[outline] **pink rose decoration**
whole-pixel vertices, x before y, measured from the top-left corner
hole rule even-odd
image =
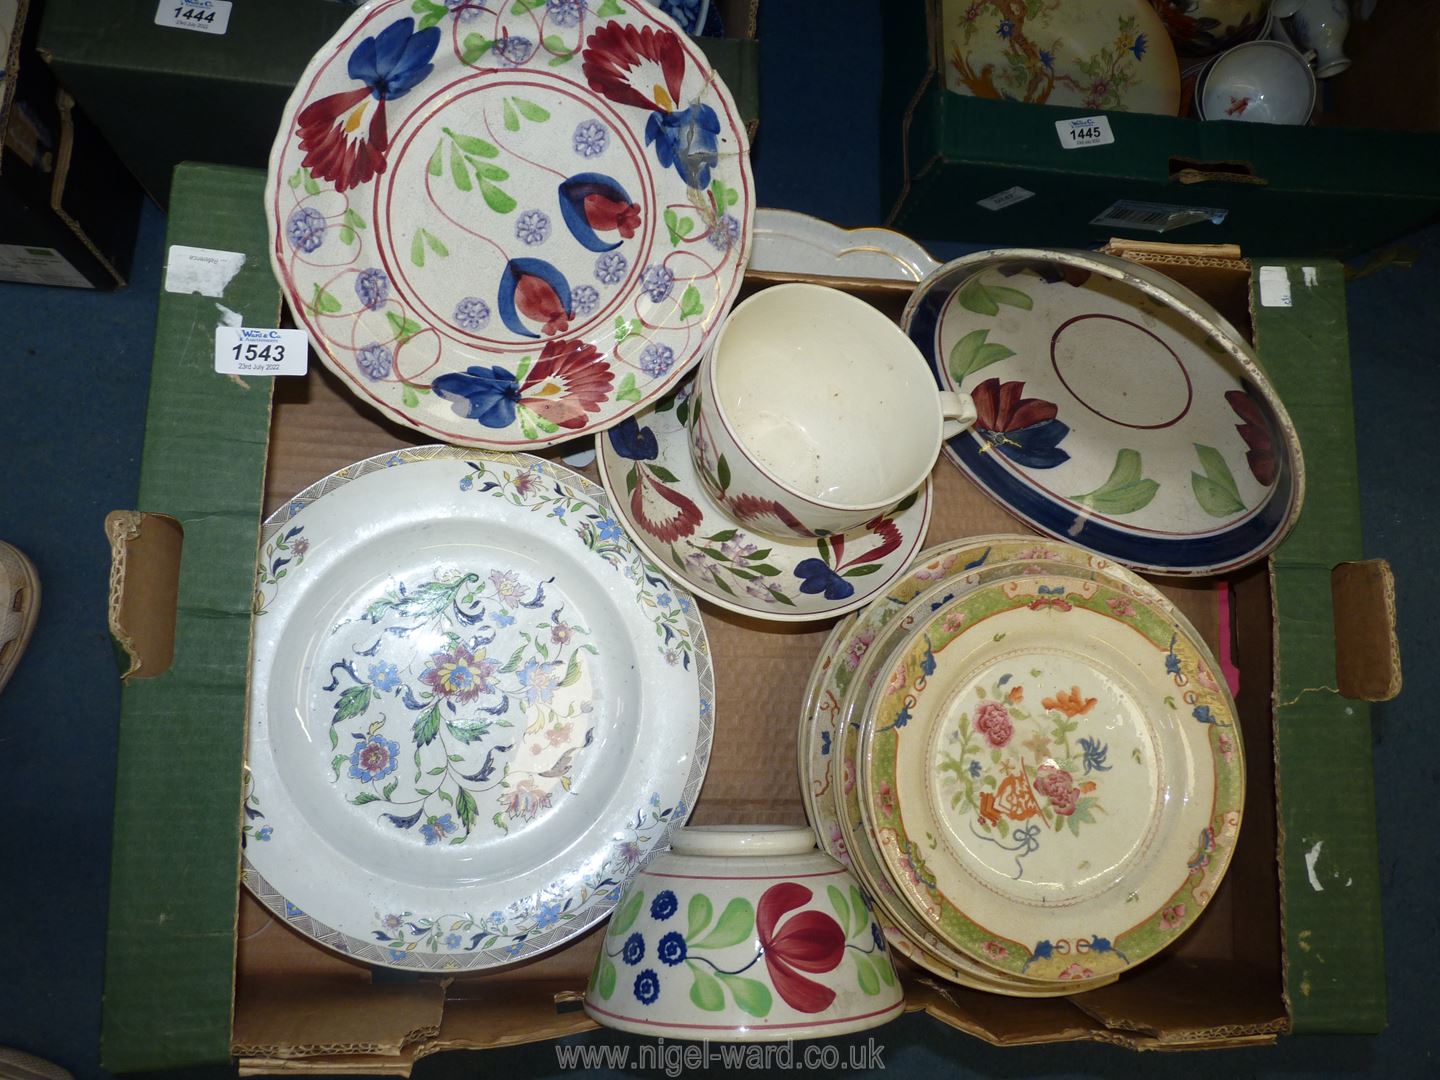
[[[841,827],[836,823],[832,823],[829,828],[829,850],[832,855],[846,865],[850,865],[850,858]]]
[[[1135,614],[1133,606],[1126,600],[1120,597],[1115,597],[1107,600],[1107,604],[1118,617],[1125,618],[1131,617]]]
[[[984,701],[977,707],[975,717],[975,728],[983,735],[992,748],[1001,748],[1008,744],[1013,734],[1013,725],[1008,711],[1003,704],[992,701]]]
[[[1059,795],[1051,795],[1050,800],[1051,808],[1059,815],[1067,817],[1072,815],[1076,812],[1079,795],[1078,790],[1072,788]]]
[[[1077,961],[1068,967],[1059,974],[1059,979],[1064,980],[1074,980],[1091,978],[1094,974],[1093,970],[1083,967]]]
[[[999,960],[1008,955],[1008,950],[997,942],[993,941],[988,941],[982,944],[983,951],[993,960]]]
[[[847,760],[844,763],[842,773],[842,781],[844,794],[848,795],[852,793],[854,789],[856,780],[856,775],[853,761]]]
[[[1167,929],[1175,929],[1183,922],[1186,912],[1185,904],[1177,904],[1162,911],[1160,920],[1163,927]]]
[[[1047,797],[1053,810],[1063,816],[1073,815],[1077,807],[1079,792],[1075,787],[1070,773],[1051,764],[1045,764],[1038,769],[1034,783],[1035,788]]]

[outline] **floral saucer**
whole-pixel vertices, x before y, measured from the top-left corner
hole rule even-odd
[[[403,424],[453,443],[504,449],[538,447],[606,428],[669,391],[695,362],[738,290],[748,255],[755,201],[745,130],[732,99],[698,47],[658,8],[625,0],[536,0],[486,5],[477,0],[376,0],[363,6],[309,64],[287,106],[271,157],[266,199],[273,266],[293,314],[324,361],[356,395]]]
[[[1130,969],[1168,945],[1191,925],[1214,894],[1233,854],[1243,806],[1244,770],[1234,702],[1213,675],[1214,661],[1184,620],[1101,574],[1088,581],[1077,570],[1055,577],[1028,575],[984,585],[942,605],[916,627],[888,662],[866,705],[857,766],[860,806],[890,880],[908,905],[947,945],[1006,975],[1080,985]]]
[[[850,533],[816,540],[777,538],[745,531],[714,503],[695,473],[686,434],[691,383],[654,407],[596,438],[600,477],[627,532],[670,575],[702,598],[731,611],[765,620],[797,622],[829,618],[860,608],[902,576],[923,543],[932,511],[932,483],[928,477],[923,487],[888,515]]]
[[[692,598],[663,578],[624,534],[597,486],[564,467],[529,456],[428,447],[383,454],[348,467],[299,494],[265,524],[257,589],[243,836],[245,885],[280,918],[325,946],[375,965],[453,972],[498,966],[559,947],[610,913],[623,884],[659,850],[693,805],[706,769],[713,721],[713,679],[704,628]]]
[[[1274,550],[1298,516],[1304,489],[1303,457],[1293,425],[1252,351],[1233,327],[1198,296],[1152,269],[1101,253],[1017,249],[980,252],[957,259],[928,276],[908,301],[901,324],[936,368],[943,387],[971,395],[978,415],[973,427],[948,441],[945,452],[990,496],[1040,531],[1140,569],[1166,574],[1213,575],[1251,563]]]

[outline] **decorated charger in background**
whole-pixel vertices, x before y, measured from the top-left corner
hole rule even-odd
[[[755,205],[746,137],[732,99],[697,48],[654,8],[611,0],[552,0],[487,8],[474,0],[446,4],[383,0],[361,9],[310,64],[289,103],[271,158],[266,198],[273,264],[295,317],[307,330],[322,358],[358,396],[405,424],[455,443],[507,449],[541,446],[609,426],[660,395],[693,365],[738,288],[748,254]]]

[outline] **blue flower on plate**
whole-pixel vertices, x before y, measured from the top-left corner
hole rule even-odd
[[[401,682],[396,665],[385,661],[378,661],[371,664],[368,673],[369,679],[376,689],[383,692],[388,692],[400,686]]]
[[[630,460],[643,461],[658,459],[658,441],[652,429],[648,427],[640,427],[635,417],[630,416],[608,432],[612,448],[622,457]]]
[[[446,948],[453,950],[461,947],[463,940],[459,933],[450,933],[445,938],[443,943]]]
[[[657,894],[650,907],[650,916],[658,921],[665,921],[674,915],[678,909],[678,901],[673,891],[666,889]]]
[[[482,0],[444,0],[446,8],[460,21],[472,21],[480,17],[484,10]]]
[[[591,314],[599,304],[599,292],[591,285],[582,285],[574,288],[571,292],[571,299],[574,311],[578,315],[582,316]]]
[[[647,1006],[654,1003],[658,999],[660,992],[660,986],[658,976],[653,969],[644,969],[635,979],[633,990],[635,998],[642,1004]]]
[[[800,591],[807,594],[824,594],[825,598],[832,601],[843,600],[853,595],[855,587],[819,558],[810,557],[797,564],[794,570],[795,576],[801,580]]]
[[[377,310],[387,303],[389,289],[389,279],[383,270],[376,268],[367,268],[357,275],[355,283],[355,291],[363,307],[369,310]]]
[[[621,539],[624,535],[622,526],[616,519],[609,517],[604,517],[596,525],[600,540],[612,541]]]
[[[392,948],[387,951],[391,960],[397,962],[402,962],[406,960],[409,954],[406,950]]]
[[[981,762],[973,758],[970,763],[968,771],[972,779],[977,779],[981,776],[982,770]]]
[[[550,218],[542,210],[533,209],[522,212],[516,220],[515,236],[528,246],[533,246],[542,243],[548,238],[551,228]]]
[[[572,27],[578,25],[585,10],[584,0],[546,0],[545,4],[548,20],[561,27]]]
[[[673,350],[664,344],[652,343],[644,348],[641,352],[639,365],[642,372],[654,378],[662,377],[671,370],[674,360]]]
[[[659,941],[656,952],[658,960],[669,966],[675,966],[685,961],[687,954],[687,945],[684,937],[680,932],[673,931],[664,935]]]
[[[482,328],[488,321],[490,317],[490,310],[488,304],[482,299],[478,297],[465,297],[458,302],[454,312],[453,321],[464,330],[476,331]]]
[[[998,25],[996,32],[1001,38],[1008,39],[1012,36],[1014,29],[1014,24],[1012,20],[1008,19],[1002,19]]]
[[[386,739],[379,733],[357,741],[350,757],[348,776],[366,783],[382,780],[397,769],[399,748],[396,742]]]
[[[572,147],[576,153],[587,159],[597,157],[607,148],[609,140],[609,130],[596,119],[588,119],[577,125],[572,137]]]
[[[392,370],[393,356],[389,348],[375,341],[358,350],[356,354],[357,367],[364,376],[373,381],[381,380],[389,376]]]
[[[503,35],[493,43],[492,51],[499,61],[501,67],[517,67],[526,63],[535,51],[533,43],[529,38],[519,35]]]
[[[257,840],[262,841],[268,841],[273,836],[273,826],[267,825],[260,828],[255,835]]]
[[[625,964],[632,966],[638,964],[644,958],[645,950],[643,935],[638,932],[631,934],[625,942],[622,951],[622,958]]]
[[[696,103],[685,109],[671,112],[652,112],[646,127],[646,146],[654,144],[657,159],[663,168],[673,167],[690,188],[700,190],[709,188],[712,170],[718,161],[718,141],[720,122],[718,116],[708,104]]]
[[[604,284],[614,285],[622,279],[628,267],[628,260],[624,254],[618,251],[611,251],[603,254],[596,260],[594,270],[595,278]]]
[[[324,216],[313,207],[301,207],[293,211],[287,221],[286,234],[293,247],[306,254],[315,252],[323,243],[326,231],[326,222]]]
[[[670,269],[662,264],[653,264],[645,269],[641,278],[641,287],[652,302],[658,303],[664,301],[672,292],[674,281],[674,274]]]
[[[975,434],[995,450],[1022,466],[1035,469],[1053,468],[1069,460],[1069,454],[1057,446],[1069,434],[1069,427],[1057,419],[1057,405],[1040,399],[1022,397],[1024,381],[1013,381],[1002,384],[998,378],[991,378],[974,387],[971,392],[977,415],[974,427]]]
[[[717,226],[711,229],[707,238],[712,247],[720,251],[726,251],[738,244],[740,237],[740,223],[733,215],[727,213],[721,217]]]
[[[561,913],[561,906],[559,902],[547,902],[541,906],[536,915],[535,926],[539,929],[547,928],[558,923]]]
[[[437,844],[457,830],[458,826],[451,814],[447,813],[438,817],[431,816],[420,830],[427,846]]]
[[[1087,776],[1093,771],[1101,772],[1108,771],[1113,768],[1105,763],[1108,753],[1108,747],[1097,738],[1081,737],[1079,743],[1083,757],[1084,772]]]

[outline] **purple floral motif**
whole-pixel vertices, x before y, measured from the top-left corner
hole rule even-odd
[[[534,51],[534,45],[529,38],[519,35],[502,34],[500,38],[494,42],[492,50],[502,67],[518,67],[528,62]]]
[[[654,264],[644,270],[641,280],[641,286],[652,302],[658,303],[664,301],[672,292],[674,281],[674,273],[662,264]]]
[[[640,367],[643,372],[653,378],[658,378],[666,374],[673,365],[674,358],[672,349],[668,346],[661,344],[649,344],[642,350],[640,358]]]
[[[591,314],[597,308],[599,301],[599,293],[593,286],[581,285],[572,290],[571,297],[575,313],[582,316]]]
[[[384,271],[377,268],[368,268],[358,273],[355,283],[355,291],[363,307],[370,310],[377,310],[387,303],[389,289],[389,280]]]
[[[378,381],[387,378],[392,371],[393,357],[390,348],[373,341],[356,352],[356,361],[359,369],[369,380]]]
[[[843,600],[853,595],[854,586],[819,558],[810,557],[797,564],[794,571],[796,577],[801,579],[800,591],[809,594],[823,593],[826,599],[833,601]]]
[[[613,285],[620,281],[628,268],[628,260],[625,255],[618,251],[610,251],[597,258],[594,270],[596,279],[604,284]]]
[[[394,772],[397,766],[399,750],[397,743],[377,734],[358,741],[350,757],[349,776],[367,783],[382,779]]]
[[[490,318],[490,310],[488,304],[482,299],[478,297],[465,297],[458,302],[454,312],[454,322],[463,329],[471,331],[477,331],[484,327]]]
[[[293,247],[306,254],[315,252],[322,245],[326,231],[325,217],[313,207],[299,207],[291,214],[287,222],[286,233]]]
[[[572,139],[574,152],[587,159],[599,156],[607,148],[609,140],[609,132],[606,126],[597,120],[589,118],[576,126]]]
[[[552,700],[557,681],[556,669],[560,666],[554,662],[543,663],[531,657],[520,670],[517,677],[522,687],[528,704],[532,706],[538,703],[547,704]]]
[[[460,21],[472,21],[480,17],[484,9],[481,0],[444,0],[446,8]]]
[[[1057,446],[1069,432],[1069,427],[1057,419],[1057,405],[1042,400],[1022,397],[1024,381],[1001,382],[996,377],[981,383],[971,391],[977,414],[974,432],[991,447],[1022,466],[1036,469],[1053,468],[1069,460],[1069,454]]]
[[[583,15],[585,8],[583,0],[546,0],[545,4],[548,20],[561,27],[572,27],[578,25]]]
[[[531,209],[520,214],[516,222],[515,236],[528,246],[540,245],[548,238],[551,228],[550,217],[538,209]]]
[[[708,236],[709,243],[719,251],[726,251],[738,244],[740,236],[740,223],[732,214],[725,214],[720,220],[716,227],[712,228]]]
[[[451,814],[447,813],[438,817],[432,816],[422,825],[420,830],[427,846],[436,844],[457,831],[458,826]]]

